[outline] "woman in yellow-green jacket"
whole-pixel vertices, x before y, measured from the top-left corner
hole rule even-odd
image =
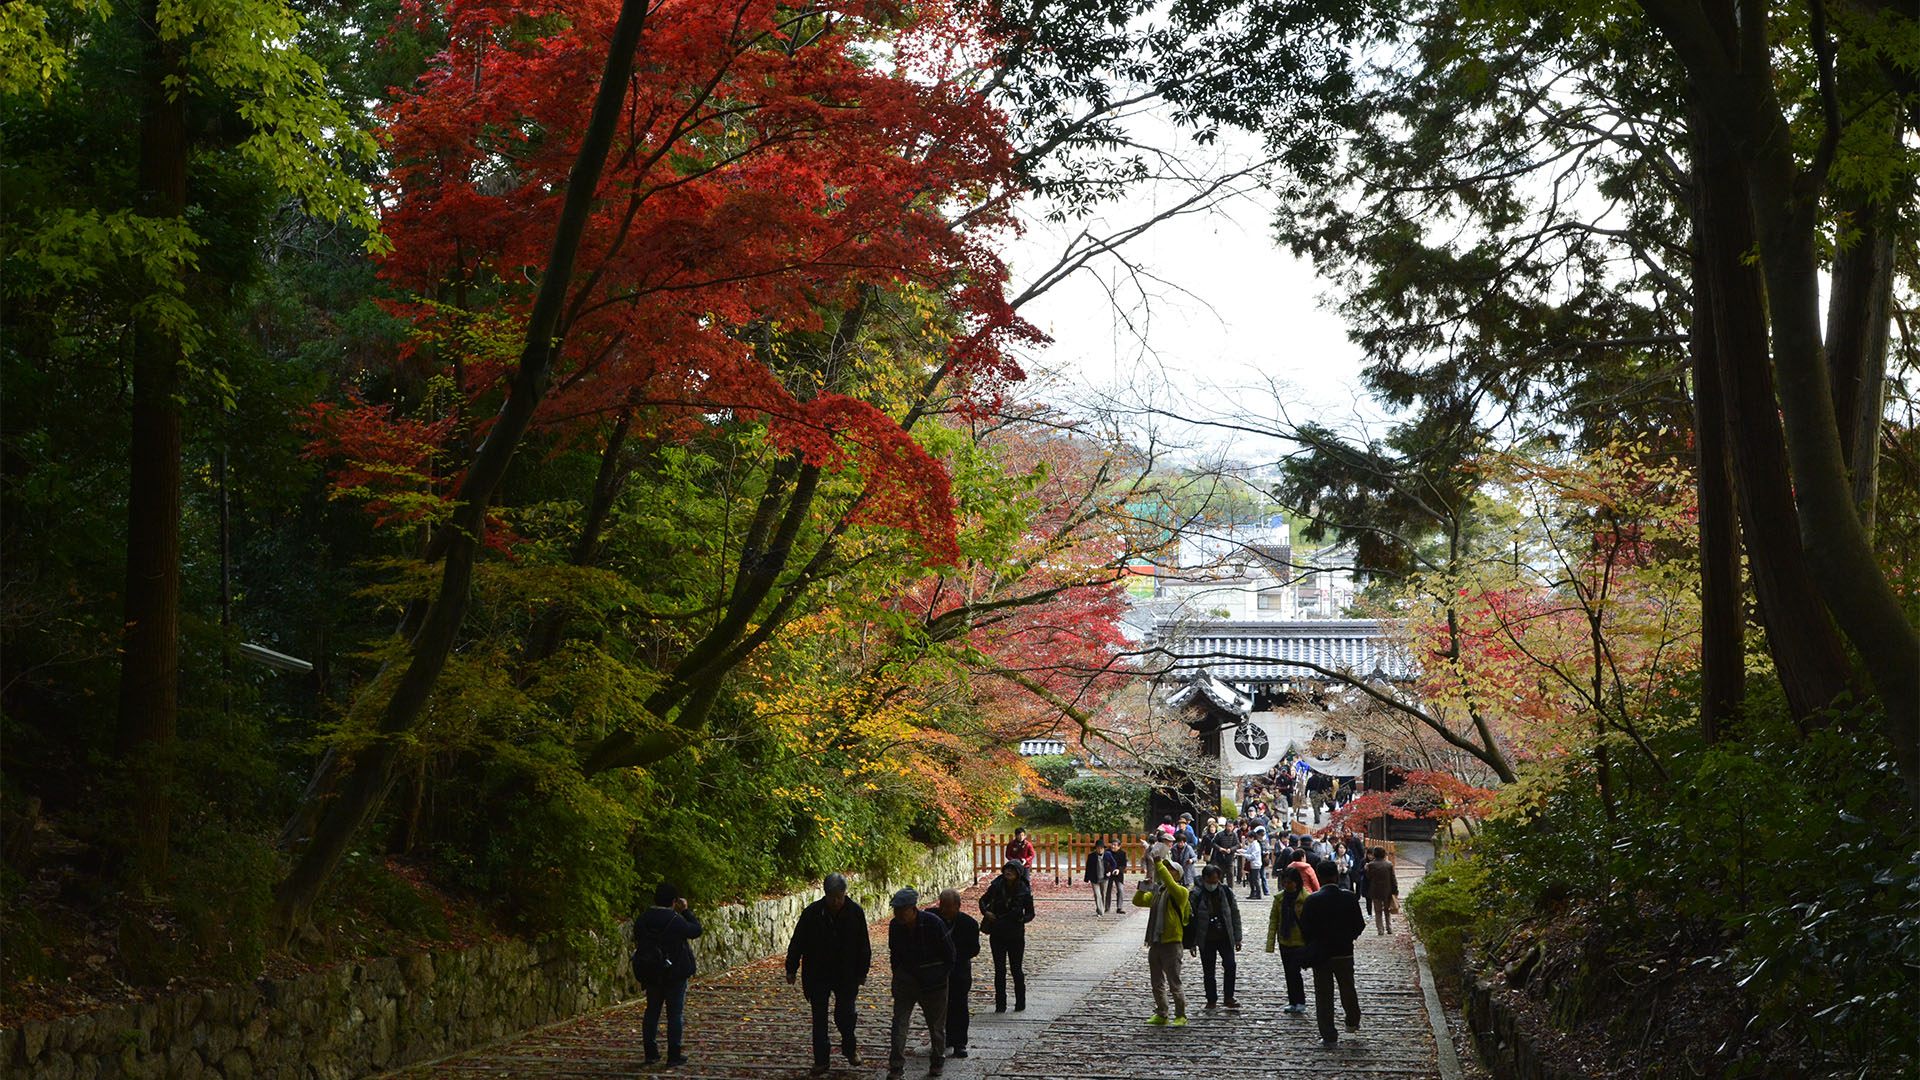
[[[1301,958],[1305,943],[1299,920],[1300,908],[1307,894],[1304,890],[1302,872],[1295,866],[1286,866],[1280,872],[1281,889],[1274,896],[1269,918],[1266,951],[1272,953],[1278,948],[1283,962],[1289,1003],[1283,1011],[1296,1014],[1305,1012],[1305,997]]]

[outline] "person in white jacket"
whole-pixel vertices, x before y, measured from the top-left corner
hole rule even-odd
[[[1267,893],[1264,867],[1263,830],[1258,830],[1248,840],[1242,851],[1242,855],[1245,860],[1246,872],[1249,889],[1249,899],[1258,899]]]

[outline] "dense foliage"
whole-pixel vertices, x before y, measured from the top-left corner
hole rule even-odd
[[[996,43],[977,22],[939,6],[465,2],[315,11],[264,3],[253,39],[199,20],[199,6],[163,0],[143,13],[88,5],[18,5],[2,24],[5,162],[4,701],[8,1008],[29,1005],[48,985],[158,984],[187,971],[251,978],[284,941],[303,960],[498,930],[575,935],[607,927],[664,878],[702,902],[785,888],[835,870],[883,868],[1001,813],[1021,767],[1011,747],[1057,723],[1055,700],[1095,701],[1112,684],[1126,454],[1019,396],[1012,347],[1038,339],[1007,302],[997,250],[1021,179],[1002,113],[976,89]],[[169,682],[128,685],[120,628],[178,645],[148,657]],[[158,145],[186,185],[170,204],[143,186]],[[149,428],[177,473],[145,477]],[[179,630],[135,614],[134,582]],[[171,143],[154,133],[176,106],[186,113]]]
[[[1067,782],[1063,789],[1073,800],[1070,810],[1072,825],[1077,832],[1099,834],[1137,831],[1146,815],[1149,790],[1146,784],[1122,778],[1096,777],[1080,777]]]
[[[1463,858],[1442,867],[1407,897],[1407,907],[1439,963],[1459,964],[1464,941],[1493,973],[1541,1000],[1559,1026],[1591,1035],[1611,1049],[1612,1067],[1647,1076],[1894,1076],[1911,1064],[1920,1023],[1920,946],[1910,929],[1920,902],[1920,859],[1888,743],[1878,730],[1801,736],[1777,701],[1728,739],[1709,746],[1689,727],[1653,739],[1671,780],[1630,759],[1619,772],[1624,797],[1603,806],[1589,766],[1571,761],[1534,767],[1504,791]],[[1660,1048],[1676,1044],[1690,1047],[1685,1061]]]

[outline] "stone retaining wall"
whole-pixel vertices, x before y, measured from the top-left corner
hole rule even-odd
[[[602,940],[582,954],[569,954],[556,945],[511,941],[351,963],[289,979],[271,979],[0,1030],[0,1075],[65,1080],[117,1080],[121,1078],[341,1080],[377,1074],[491,1043],[518,1032],[631,1000],[640,993],[626,965],[628,926],[620,927],[622,941]],[[698,913],[707,931],[695,944],[701,968],[710,973],[783,951],[800,910],[819,895],[816,889]],[[853,879],[850,892],[874,919],[881,916],[894,889],[909,883],[925,892],[973,881],[972,851],[958,846],[931,851],[906,881]]]
[[[1562,1067],[1541,1057],[1535,1048],[1528,1031],[1502,999],[1494,984],[1481,979],[1472,981],[1465,987],[1466,999],[1463,1011],[1477,1056],[1496,1080],[1575,1080],[1586,1075],[1584,1071]]]

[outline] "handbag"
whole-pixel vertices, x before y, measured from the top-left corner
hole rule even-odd
[[[1401,910],[1398,900],[1397,895],[1390,895],[1387,909],[1390,914],[1399,914]]]

